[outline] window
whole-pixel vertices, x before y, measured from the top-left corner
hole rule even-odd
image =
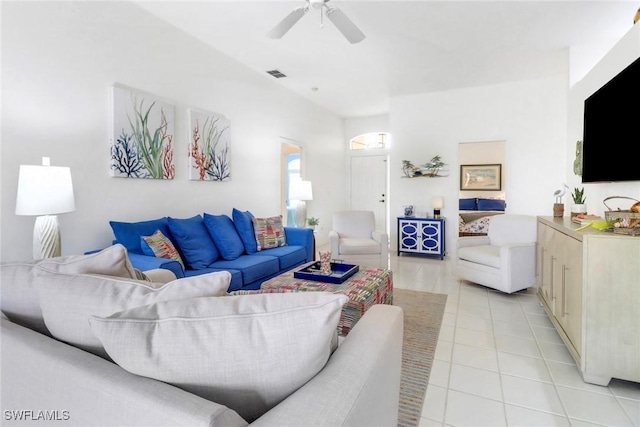
[[[390,138],[390,134],[385,132],[373,132],[357,136],[350,141],[350,150],[365,150],[384,149],[388,148]]]

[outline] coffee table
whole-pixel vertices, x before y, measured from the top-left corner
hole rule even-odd
[[[384,269],[367,269],[363,268],[344,282],[340,284],[335,284],[303,279],[294,278],[294,270],[282,274],[264,282],[261,286],[260,293],[296,292],[323,291],[344,294],[350,299],[343,307],[338,326],[339,335],[346,336],[356,323],[369,308],[375,304],[393,304],[393,286],[392,271]],[[309,264],[295,269],[304,268]]]

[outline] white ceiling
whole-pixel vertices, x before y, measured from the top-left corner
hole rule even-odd
[[[541,77],[557,73],[567,62],[559,60],[569,46],[611,46],[631,28],[640,0],[606,1],[575,0],[571,1],[472,1],[390,0],[386,1],[334,0],[329,4],[340,9],[368,36],[362,43],[350,45],[329,21],[320,29],[320,12],[311,9],[281,40],[266,38],[266,33],[296,7],[304,5],[304,1],[186,0],[160,1],[135,1],[145,9],[271,79],[266,70],[278,69],[288,76],[277,83],[344,117],[356,117],[388,113],[390,96],[445,90]]]

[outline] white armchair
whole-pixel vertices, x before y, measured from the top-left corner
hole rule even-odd
[[[457,274],[459,278],[473,282],[508,293],[512,293],[535,285],[535,248],[537,232],[537,224],[535,216],[506,214],[492,217],[491,222],[487,236],[460,237],[457,242]]]
[[[367,267],[388,268],[388,257],[389,253],[388,242],[388,233],[375,229],[375,219],[373,211],[343,211],[334,213],[333,218],[333,229],[329,232],[329,236],[332,258],[337,259]]]

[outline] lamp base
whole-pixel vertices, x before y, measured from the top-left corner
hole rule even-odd
[[[439,209],[435,209],[433,210],[434,214],[433,214],[435,219],[440,219],[441,217],[441,210]]]
[[[299,228],[303,228],[306,226],[307,218],[307,213],[306,202],[304,201],[298,201],[298,203],[296,206],[295,215],[296,227]]]
[[[33,242],[33,259],[39,259],[57,257],[61,256],[61,241],[59,229],[59,224],[57,216],[53,215],[37,216],[34,227]]]

